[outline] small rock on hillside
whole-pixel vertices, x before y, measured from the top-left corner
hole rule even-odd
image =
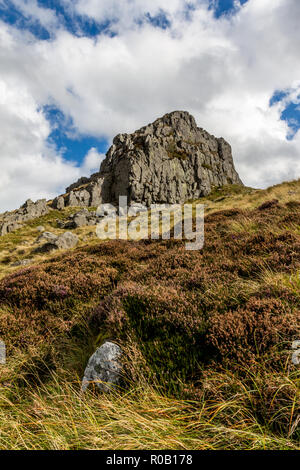
[[[45,232],[37,238],[37,243],[41,243],[42,241],[46,241],[46,242],[37,247],[34,251],[36,253],[44,253],[59,249],[67,249],[74,248],[77,244],[79,240],[77,235],[70,232],[66,232],[58,236],[55,235],[50,232]]]
[[[120,362],[120,358],[122,354],[122,351],[120,347],[114,343],[107,341],[101,347],[100,346],[90,358],[86,367],[82,383],[82,391],[85,391],[92,382],[102,391],[106,392],[110,390],[120,383],[121,373],[122,367]]]

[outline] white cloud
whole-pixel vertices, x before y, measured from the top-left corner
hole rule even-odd
[[[37,110],[36,103],[25,89],[16,89],[10,88],[0,79],[0,146],[1,150],[0,161],[1,166],[0,181],[1,209],[12,209],[17,207],[28,198],[37,199],[47,196],[49,198],[53,197],[63,190],[66,186],[81,176],[90,174],[99,168],[99,162],[103,156],[97,153],[95,149],[90,149],[85,158],[81,167],[77,167],[64,160],[46,142],[50,132],[49,124],[42,112]]]
[[[98,152],[96,148],[92,147],[87,153],[81,166],[82,177],[83,176],[89,176],[93,173],[99,171],[99,167],[101,162],[104,160],[105,156],[104,154]]]
[[[17,8],[27,19],[31,19],[39,22],[43,27],[48,28],[53,28],[57,27],[59,23],[58,19],[53,10],[49,8],[41,7],[38,4],[37,0],[13,0],[14,4]]]
[[[197,7],[187,20],[184,0],[167,1],[149,0],[80,0],[76,2],[64,1],[72,14],[81,13],[98,21],[115,20],[113,28],[119,34],[114,37],[101,35],[96,38],[76,37],[56,25],[52,12],[44,11],[33,0],[25,3],[28,12],[56,30],[52,41],[41,41],[0,22],[0,59],[1,71],[0,94],[1,105],[0,118],[1,169],[0,184],[0,205],[2,209],[18,205],[28,197],[50,197],[82,174],[97,169],[102,157],[92,148],[80,169],[65,160],[46,144],[50,131],[49,125],[40,109],[41,105],[54,102],[66,114],[72,117],[78,132],[110,139],[119,132],[131,132],[166,112],[178,109],[189,110],[196,118],[198,125],[219,136],[223,135],[232,145],[236,166],[246,184],[261,187],[300,176],[299,131],[292,141],[287,141],[288,126],[279,118],[285,103],[278,103],[270,108],[269,101],[275,90],[292,89],[296,98],[300,68],[299,54],[300,32],[298,21],[300,14],[300,2],[296,0],[249,0],[233,17],[216,20],[204,1],[193,2]],[[146,22],[138,25],[135,21],[148,12],[154,17],[163,8],[173,26],[165,31]]]

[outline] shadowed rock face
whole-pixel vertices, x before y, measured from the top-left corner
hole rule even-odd
[[[81,206],[96,206],[102,203],[111,203],[118,202],[119,196],[127,196],[130,203],[142,203],[148,206],[153,203],[183,203],[188,200],[209,194],[213,187],[218,187],[229,184],[242,184],[240,179],[234,167],[230,145],[222,138],[217,138],[197,126],[194,118],[188,112],[180,111],[175,111],[138,130],[131,134],[119,134],[114,138],[113,143],[100,167],[100,171],[87,180],[82,178],[67,189],[71,190],[63,197],[55,198],[54,207],[61,208],[66,205]]]

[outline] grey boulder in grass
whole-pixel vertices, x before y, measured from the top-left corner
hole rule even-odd
[[[37,247],[34,251],[36,253],[44,253],[59,249],[67,249],[74,248],[77,244],[79,240],[77,235],[70,232],[66,232],[58,236],[55,235],[50,232],[45,232],[37,238],[37,242],[41,242],[43,239],[47,242]]]
[[[86,367],[82,381],[81,391],[85,391],[90,384],[94,384],[102,391],[107,392],[111,390],[120,383],[122,367],[120,360],[122,353],[122,351],[120,347],[114,343],[108,341],[98,348],[90,358]]]

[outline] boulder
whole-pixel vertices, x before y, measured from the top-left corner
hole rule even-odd
[[[33,251],[36,253],[44,253],[59,249],[67,249],[74,248],[77,244],[79,240],[76,234],[70,232],[66,232],[58,236],[55,235],[50,232],[45,232],[37,239],[41,241],[41,237],[47,234],[47,236],[43,239],[48,241],[38,247]]]
[[[29,265],[32,261],[33,260],[27,259],[22,259],[24,260],[19,260],[11,264],[12,267],[23,266]]]
[[[75,229],[79,227],[91,225],[95,225],[97,224],[99,219],[96,215],[96,212],[94,211],[89,212],[87,209],[82,209],[82,210],[72,215],[70,215],[68,219],[64,220],[57,219],[57,224],[59,228],[70,229]]]
[[[72,233],[73,232],[65,232],[56,239],[55,245],[60,249],[68,249],[73,248],[77,245],[79,240],[77,235]]]
[[[88,225],[88,221],[87,219],[89,215],[89,212],[85,209],[77,213],[73,216],[73,220],[74,228],[80,227]]]
[[[39,235],[35,242],[36,243],[37,243],[53,242],[57,240],[58,236],[54,234],[51,232],[46,231]]]
[[[117,386],[120,382],[121,377],[122,367],[120,360],[122,354],[122,350],[117,344],[107,341],[101,347],[100,346],[90,358],[86,367],[82,381],[82,391],[85,391],[92,382],[102,391],[106,392],[111,390]]]
[[[16,222],[11,222],[7,221],[9,222],[5,222],[2,224],[0,224],[0,235],[5,235],[21,228],[24,226]]]

